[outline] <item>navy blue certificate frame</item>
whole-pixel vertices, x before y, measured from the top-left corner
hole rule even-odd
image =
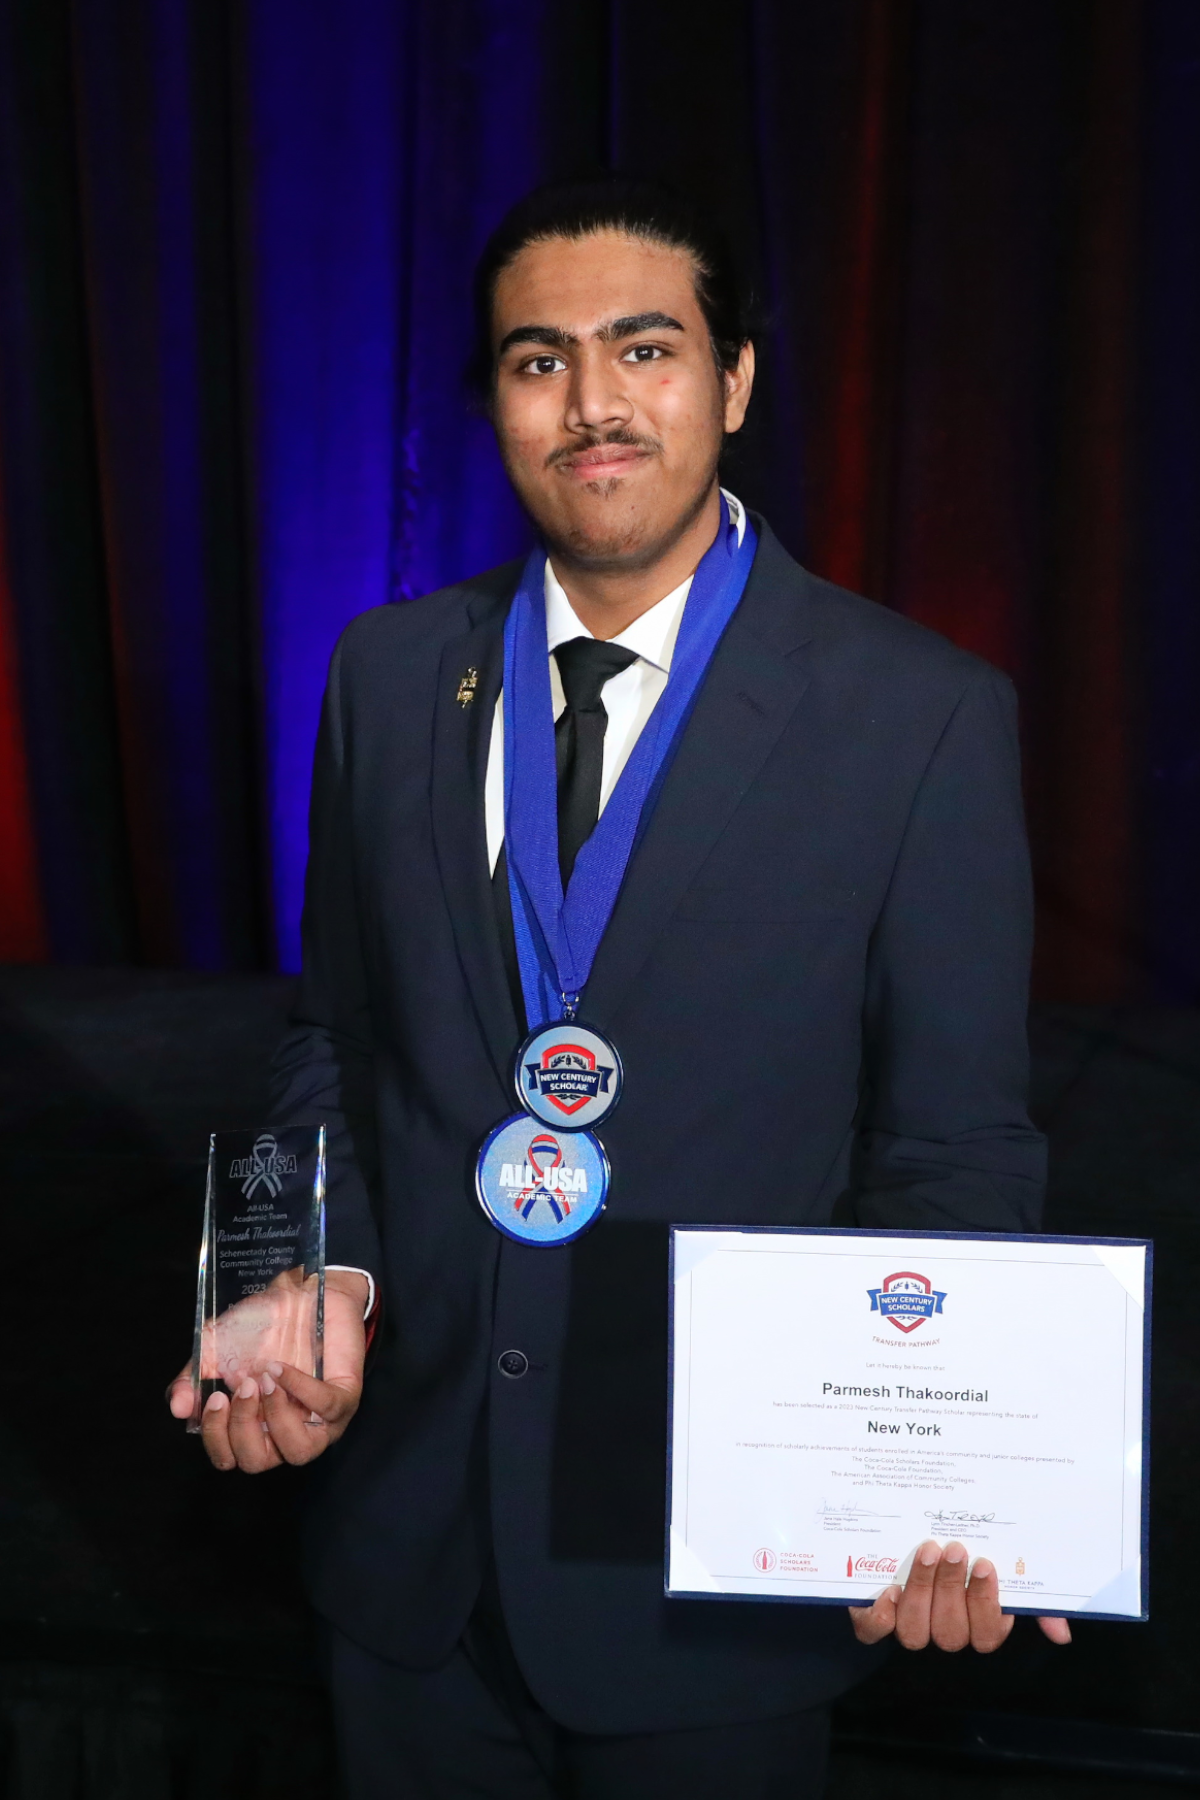
[[[682,1223],[670,1226],[669,1263],[667,1469],[666,1516],[664,1534],[664,1595],[671,1600],[727,1601],[736,1604],[830,1606],[871,1605],[876,1590],[828,1597],[772,1594],[753,1595],[669,1588],[670,1538],[674,1490],[676,1234],[682,1232],[726,1233],[746,1236],[849,1237],[859,1240],[886,1239],[943,1240],[957,1243],[1001,1242],[1142,1248],[1145,1252],[1145,1276],[1142,1353],[1142,1451],[1140,1493],[1141,1612],[1135,1615],[1087,1611],[1068,1611],[1036,1606],[1004,1606],[1005,1614],[1105,1621],[1127,1624],[1143,1623],[1149,1620],[1149,1510],[1153,1239],[1028,1233],[924,1231],[825,1226],[759,1226],[742,1224]]]

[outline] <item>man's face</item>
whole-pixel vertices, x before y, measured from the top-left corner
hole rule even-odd
[[[719,372],[695,292],[693,264],[679,251],[606,230],[578,240],[557,239],[529,246],[501,273],[496,287],[492,328],[498,353],[492,416],[506,469],[523,503],[549,542],[577,564],[598,570],[647,567],[672,546],[697,516],[713,488],[723,435],[742,424],[753,376],[753,354],[748,345],[736,375]]]

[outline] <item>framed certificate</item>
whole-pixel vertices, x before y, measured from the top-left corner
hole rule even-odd
[[[957,1540],[995,1565],[1005,1611],[1146,1619],[1147,1455],[1151,1247],[1149,1241],[843,1230],[673,1227],[671,1253],[671,1401],[666,1594],[862,1606],[906,1574],[919,1542]]]

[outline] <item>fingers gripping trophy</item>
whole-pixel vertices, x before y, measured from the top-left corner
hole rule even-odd
[[[192,1358],[168,1389],[172,1413],[202,1438],[215,1466],[258,1472],[285,1462],[305,1463],[321,1452],[352,1417],[361,1389],[365,1279],[354,1271],[327,1272],[325,1258],[326,1136],[324,1126],[210,1135],[203,1230],[199,1259]]]

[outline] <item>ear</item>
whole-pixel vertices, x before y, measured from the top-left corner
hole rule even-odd
[[[725,414],[724,429],[727,434],[738,431],[744,422],[753,387],[755,371],[755,354],[753,344],[748,341],[742,347],[736,368],[724,371],[725,397]]]

